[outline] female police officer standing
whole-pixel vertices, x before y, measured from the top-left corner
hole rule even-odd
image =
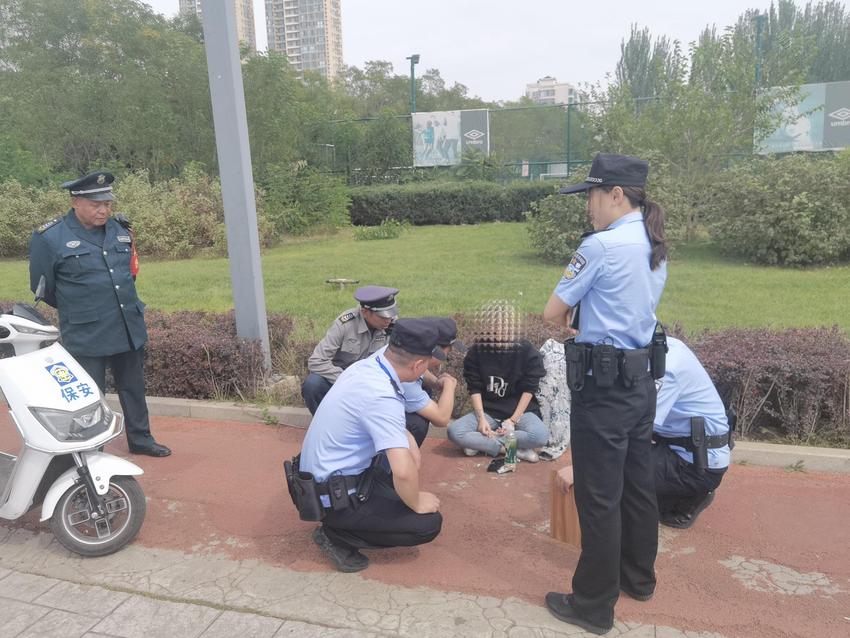
[[[667,250],[663,227],[664,213],[660,206],[647,200],[644,190],[649,164],[637,158],[600,153],[593,161],[587,181],[564,189],[560,193],[587,192],[587,212],[595,232],[585,235],[544,310],[545,320],[565,326],[581,301],[576,342],[567,344],[568,384],[572,392],[571,426],[576,498],[583,547],[572,581],[572,594],[548,593],[545,605],[557,618],[599,635],[613,627],[614,609],[620,590],[639,600],[648,600],[654,592],[658,518],[650,447],[657,394],[652,375],[663,375],[663,336],[657,339],[655,310],[665,284]],[[650,375],[650,347],[655,340],[656,362]]]

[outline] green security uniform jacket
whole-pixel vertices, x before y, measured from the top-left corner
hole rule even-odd
[[[30,271],[31,289],[35,292],[42,274],[46,278],[45,301],[58,310],[62,343],[71,353],[87,356],[107,356],[141,348],[148,341],[144,320],[144,304],[139,300],[130,270],[131,242],[130,232],[111,217],[105,225],[105,238],[102,246],[94,241],[77,219],[72,209],[57,222],[47,224],[33,233],[30,245]]]

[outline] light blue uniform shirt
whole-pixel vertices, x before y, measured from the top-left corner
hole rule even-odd
[[[400,389],[401,383],[393,367],[384,357],[381,351],[365,359],[354,363],[345,370],[322,401],[309,427],[303,443],[300,466],[302,470],[313,474],[317,481],[324,482],[331,474],[358,475],[369,467],[372,459],[379,451],[394,448],[410,448],[405,424],[404,399]]]
[[[637,349],[649,345],[656,323],[655,310],[660,299],[667,276],[666,261],[654,271],[650,270],[651,247],[640,211],[632,211],[614,222],[605,230],[590,235],[584,239],[572,258],[555,290],[559,298],[572,308],[581,302],[577,342],[595,344],[607,343],[622,349]]]
[[[666,373],[659,383],[654,431],[660,435],[670,437],[689,437],[691,433],[690,417],[703,417],[707,436],[725,435],[729,430],[724,404],[708,374],[692,351],[680,340],[668,336],[668,351],[666,359]],[[727,468],[730,461],[730,451],[728,446],[708,450],[708,468]],[[686,462],[693,463],[692,454],[678,446],[671,446]]]
[[[401,389],[404,396],[404,408],[406,413],[415,413],[427,406],[430,402],[431,398],[423,388],[423,378],[422,377],[412,382],[401,382]],[[385,346],[376,352],[381,355],[387,350]]]

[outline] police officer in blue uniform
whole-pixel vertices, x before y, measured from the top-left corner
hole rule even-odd
[[[708,374],[692,351],[680,339],[668,338],[668,350],[665,376],[659,382],[654,432],[653,462],[660,520],[662,524],[677,528],[690,528],[698,515],[710,505],[730,462],[731,447],[734,443],[729,422],[724,405]]]
[[[318,407],[304,440],[299,462],[299,471],[313,474],[325,511],[321,526],[314,531],[312,539],[341,572],[353,572],[365,569],[370,561],[359,549],[418,545],[432,541],[441,531],[442,518],[439,512],[439,499],[432,493],[421,490],[419,470],[421,459],[417,445],[405,427],[404,396],[400,385],[420,378],[434,358],[442,359],[446,356],[437,345],[438,332],[430,322],[420,319],[402,319],[397,322],[387,349],[351,365],[340,376]],[[392,474],[382,469],[387,461]]]
[[[441,428],[447,427],[451,419],[454,406],[455,391],[458,383],[456,378],[447,373],[436,376],[427,370],[417,381],[403,383],[402,388],[405,398],[406,428],[412,435],[418,447],[422,446],[427,435],[431,424]],[[451,317],[427,317],[426,320],[431,322],[438,331],[438,345],[447,357],[451,351],[466,352],[466,345],[457,338],[457,324]],[[431,396],[440,392],[439,399],[435,401]],[[435,364],[439,364],[439,360],[434,360]]]
[[[365,358],[386,346],[392,323],[398,316],[397,296],[399,289],[381,286],[369,285],[358,288],[353,296],[360,306],[347,310],[337,317],[322,340],[317,344],[308,360],[309,373],[302,384],[302,397],[311,415],[315,413],[320,402],[344,370],[353,363]]]
[[[111,367],[125,420],[126,433],[130,452],[158,457],[171,455],[169,448],[156,442],[151,434],[144,385],[144,346],[147,340],[143,304],[137,294],[131,264],[133,256],[133,236],[125,217],[120,221],[112,217],[113,175],[100,171],[60,185],[70,191],[72,207],[65,215],[45,223],[33,233],[30,244],[30,272],[31,288],[35,293],[43,276],[45,283],[44,300],[58,310],[62,343],[96,382],[101,391],[105,391],[105,372],[107,364]]]
[[[645,601],[653,594],[656,582],[654,564],[657,551],[658,520],[651,451],[656,392],[653,376],[663,376],[664,346],[655,337],[657,326],[655,311],[665,284],[667,248],[663,228],[663,209],[647,199],[645,191],[648,163],[642,160],[622,155],[598,154],[585,182],[560,190],[564,193],[586,192],[588,216],[595,231],[584,237],[543,311],[545,320],[567,327],[579,302],[578,335],[565,346],[568,382],[572,392],[571,431],[575,476],[575,494],[582,535],[582,550],[572,581],[572,593],[549,592],[546,597],[546,606],[555,617],[596,634],[604,634],[613,627],[614,609],[620,590]]]

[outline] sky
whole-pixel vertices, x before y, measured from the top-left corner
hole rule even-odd
[[[607,74],[613,73],[619,58],[621,41],[628,36],[632,24],[649,27],[651,34],[680,40],[685,46],[695,40],[705,26],[715,24],[720,32],[748,8],[767,10],[770,0],[711,0],[707,3],[684,0],[603,0],[579,2],[568,0],[341,0],[344,64],[361,67],[368,60],[389,60],[398,74],[409,74],[408,55],[419,53],[418,73],[436,67],[449,85],[458,82],[467,86],[470,94],[492,101],[514,100],[524,94],[526,84],[548,75],[572,84],[604,82]],[[265,1],[254,0],[258,49],[266,49]],[[143,0],[161,13],[174,16],[178,9],[178,0]]]

